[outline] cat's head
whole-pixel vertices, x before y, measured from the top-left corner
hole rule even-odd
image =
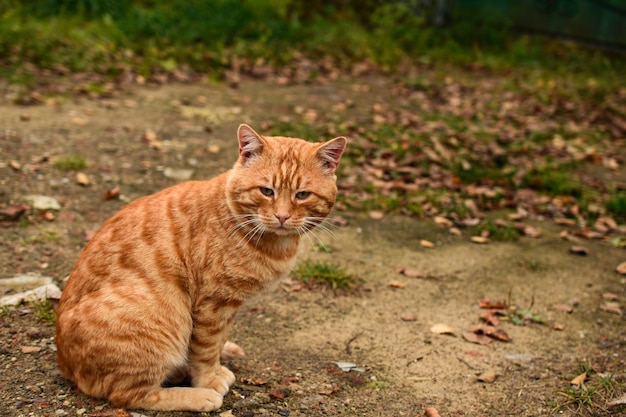
[[[338,137],[324,143],[312,143],[296,138],[262,136],[243,123],[238,129],[239,157],[230,173],[227,185],[227,203],[240,225],[240,229],[246,232],[251,240],[269,232],[278,235],[296,235],[301,234],[315,227],[329,215],[334,204],[337,191],[335,171],[346,145],[346,138]]]

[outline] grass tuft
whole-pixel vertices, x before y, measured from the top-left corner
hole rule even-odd
[[[342,268],[336,265],[326,262],[307,260],[298,265],[293,271],[293,275],[307,283],[314,283],[330,287],[334,291],[341,289],[349,289],[355,283],[355,279],[353,275],[348,273]]]
[[[77,155],[72,155],[70,156],[62,157],[54,161],[53,165],[59,169],[66,171],[75,171],[87,168],[87,164],[86,160],[83,156]]]

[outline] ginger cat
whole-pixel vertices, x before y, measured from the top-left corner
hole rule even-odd
[[[104,223],[83,251],[66,284],[57,312],[56,332],[57,360],[62,373],[88,395],[107,399],[115,405],[135,409],[209,411],[218,409],[235,378],[232,372],[220,364],[220,356],[240,356],[244,353],[236,344],[226,341],[237,310],[245,300],[287,274],[292,267],[301,237],[324,220],[333,207],[337,190],[335,171],[346,145],[346,138],[339,137],[323,143],[311,143],[295,138],[261,136],[246,124],[238,128],[239,158],[232,169],[210,180],[185,182],[133,201]],[[177,383],[186,376],[191,382],[191,387],[164,387],[165,383]]]

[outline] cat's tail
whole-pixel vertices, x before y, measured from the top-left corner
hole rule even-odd
[[[245,353],[242,348],[233,342],[227,341],[224,346],[221,353],[221,360],[230,360],[240,358],[245,356]]]

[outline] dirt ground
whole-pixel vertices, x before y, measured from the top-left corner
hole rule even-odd
[[[571,381],[586,365],[599,375],[612,375],[617,387],[624,387],[626,338],[622,315],[602,308],[609,298],[613,306],[626,298],[623,278],[614,269],[626,259],[625,252],[602,241],[584,241],[588,256],[571,254],[572,243],[558,237],[564,227],[544,220],[532,224],[544,232],[541,238],[524,237],[514,242],[471,243],[467,233],[456,237],[430,220],[388,216],[374,221],[364,213],[337,211],[348,223],[321,237],[334,251],[326,254],[307,244],[299,258],[332,261],[361,278],[354,291],[332,293],[329,289],[304,287],[290,278],[242,307],[231,338],[245,349],[247,357],[229,363],[238,378],[222,409],[209,415],[264,416],[421,416],[428,407],[435,407],[441,416],[471,416],[620,415],[624,410],[607,404],[623,392],[604,391],[591,408],[578,404],[563,407]],[[23,201],[27,195],[40,194],[56,198],[62,206],[49,219],[31,209],[21,221],[2,220],[0,231],[0,279],[30,272],[53,277],[61,287],[90,232],[127,202],[175,183],[176,170],[193,170],[192,179],[207,178],[232,166],[236,153],[236,126],[245,121],[263,133],[263,123],[280,115],[293,116],[297,106],[322,110],[349,99],[356,103],[352,112],[366,111],[359,103],[393,99],[385,79],[372,78],[317,85],[278,86],[258,81],[244,81],[238,90],[208,83],[136,88],[109,99],[69,98],[25,108],[0,99],[0,209]],[[0,416],[128,416],[182,416],[195,414],[116,410],[107,403],[84,396],[63,379],[55,364],[53,325],[37,319],[37,306],[26,305],[4,311],[0,317]],[[511,342],[470,343],[462,335],[480,323],[479,299],[510,301],[539,315],[545,324],[501,325]],[[71,155],[86,155],[88,185],[78,185],[75,172],[55,168],[54,161]],[[334,362],[351,362],[360,369],[344,373]],[[430,330],[436,323],[451,327],[452,334],[439,334]],[[122,198],[105,200],[102,195],[118,186]],[[487,371],[498,375],[493,382],[478,381]],[[420,274],[398,274],[398,268],[407,268]],[[435,243],[431,249],[421,245],[422,239]],[[369,90],[354,88],[355,84],[368,84]]]

